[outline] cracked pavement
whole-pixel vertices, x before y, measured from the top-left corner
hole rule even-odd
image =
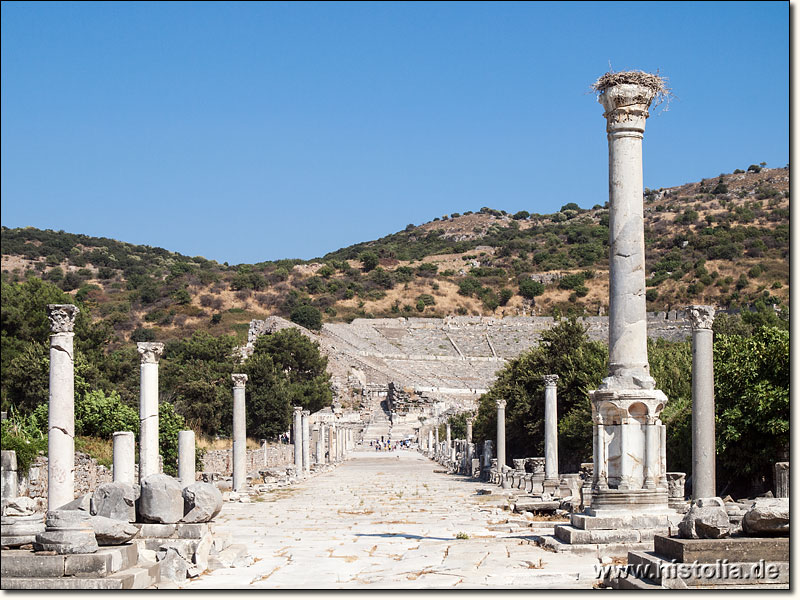
[[[226,503],[216,522],[217,534],[230,534],[233,542],[245,544],[256,562],[247,567],[220,569],[180,585],[181,589],[258,588],[286,589],[455,588],[559,588],[590,589],[596,581],[594,558],[549,552],[533,544],[533,535],[552,532],[552,524],[535,522],[533,529],[525,519],[502,508],[501,490],[495,486],[444,473],[442,467],[414,451],[380,452],[356,451],[333,471],[318,474],[291,486],[255,496],[247,503]],[[476,495],[477,489],[492,489],[491,495]]]

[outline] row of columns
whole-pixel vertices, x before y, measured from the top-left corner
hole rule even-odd
[[[51,329],[50,348],[48,439],[48,505],[52,510],[74,500],[74,434],[74,323],[80,309],[69,304],[51,304],[46,307]],[[136,347],[140,357],[140,402],[139,481],[160,471],[159,437],[158,366],[165,344],[157,342],[139,342]],[[233,433],[232,488],[238,492],[246,483],[246,425],[245,396],[246,374],[233,374]],[[113,481],[133,484],[135,480],[135,435],[131,432],[114,432],[113,437]],[[296,464],[300,473],[310,473],[310,413],[296,406],[295,415]],[[320,441],[317,445],[317,462],[325,462],[321,443],[327,428],[329,441],[329,460],[343,460],[346,451],[353,447],[353,434],[351,429],[334,426],[320,427]],[[195,478],[195,436],[193,431],[180,431],[179,436],[178,476],[184,486],[193,483]]]

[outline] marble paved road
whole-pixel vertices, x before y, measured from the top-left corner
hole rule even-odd
[[[245,543],[256,562],[248,567],[220,569],[180,585],[182,589],[225,588],[309,588],[313,589],[368,588],[591,588],[596,581],[594,558],[551,553],[531,543],[532,530],[521,527],[513,533],[501,526],[513,515],[502,509],[497,497],[477,495],[475,491],[488,485],[441,472],[442,467],[414,451],[400,451],[392,453],[355,452],[335,470],[314,476],[291,487],[256,496],[251,503],[227,503],[215,526],[218,533],[231,533],[234,543]]]

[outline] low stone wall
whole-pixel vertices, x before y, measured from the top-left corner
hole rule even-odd
[[[260,449],[246,450],[246,471],[255,475],[260,470],[266,467],[272,467],[293,464],[294,460],[294,444],[264,443]],[[219,473],[223,476],[232,476],[232,449],[225,450],[215,450],[207,451],[202,458],[203,472],[214,472]]]
[[[112,474],[111,469],[99,464],[97,460],[84,453],[75,452],[75,498],[94,491],[99,484],[112,482]],[[48,457],[39,455],[34,461],[29,470],[27,477],[22,477],[19,482],[19,496],[28,496],[35,500],[39,509],[43,510],[47,509],[48,481]]]

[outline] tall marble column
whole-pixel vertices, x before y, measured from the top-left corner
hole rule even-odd
[[[328,463],[334,463],[336,459],[335,456],[335,436],[334,425],[326,425],[327,434],[328,448]]]
[[[545,445],[545,484],[557,485],[559,481],[558,464],[558,444],[557,413],[557,387],[558,375],[552,374],[543,376],[545,384],[545,409],[544,413]]]
[[[306,475],[310,474],[310,430],[309,423],[310,411],[304,409],[301,413],[301,419],[302,435],[303,439],[302,444],[302,449],[303,471]]]
[[[74,322],[79,310],[76,306],[69,304],[48,304],[47,311],[51,329],[50,344],[48,427],[48,510],[54,510],[74,500],[74,437],[75,433],[74,418],[74,354],[73,350],[74,334]]]
[[[506,399],[499,399],[496,401],[497,409],[497,449],[498,469],[502,472],[506,464],[505,428],[505,415]]]
[[[446,424],[446,440],[447,452],[449,456],[451,446],[452,448],[451,431],[451,425],[449,421]]]
[[[715,466],[716,453],[715,446],[715,415],[713,349],[713,333],[712,328],[715,312],[712,306],[694,305],[687,308],[692,328],[692,499],[716,497]]]
[[[437,420],[434,429],[434,435],[435,443],[434,458],[438,459],[441,451],[440,445],[439,434],[439,424]]]
[[[303,473],[302,440],[303,439],[302,432],[302,407],[296,405],[293,409],[293,426],[294,448],[294,461],[296,474],[299,478]]]
[[[434,440],[433,429],[429,428],[427,432],[427,449],[430,454],[434,449],[435,448],[434,444]]]
[[[127,431],[121,432],[114,432],[112,437],[113,441],[112,449],[113,453],[112,478],[114,483],[126,483],[131,485],[135,483],[135,436],[133,432]]]
[[[246,483],[246,416],[245,401],[246,383],[249,377],[245,374],[232,374],[233,386],[233,456],[232,487],[234,491],[240,491]]]
[[[137,347],[140,358],[140,375],[141,379],[140,390],[140,449],[139,476],[140,482],[149,475],[159,473],[159,403],[158,362],[164,350],[164,344],[159,342],[138,342]]]
[[[186,487],[195,483],[196,469],[195,434],[193,430],[183,430],[178,432],[178,477],[182,487]]]
[[[640,508],[655,509],[667,508],[667,494],[660,460],[652,460],[662,454],[659,414],[668,400],[663,391],[655,389],[655,382],[650,373],[647,349],[647,324],[645,290],[645,256],[643,206],[642,141],[650,105],[656,95],[664,91],[663,81],[657,76],[639,72],[606,73],[594,86],[604,110],[608,143],[609,177],[609,371],[598,390],[590,392],[593,422],[594,470],[592,510],[620,506],[620,495],[627,496]],[[647,463],[648,446],[652,462]]]

